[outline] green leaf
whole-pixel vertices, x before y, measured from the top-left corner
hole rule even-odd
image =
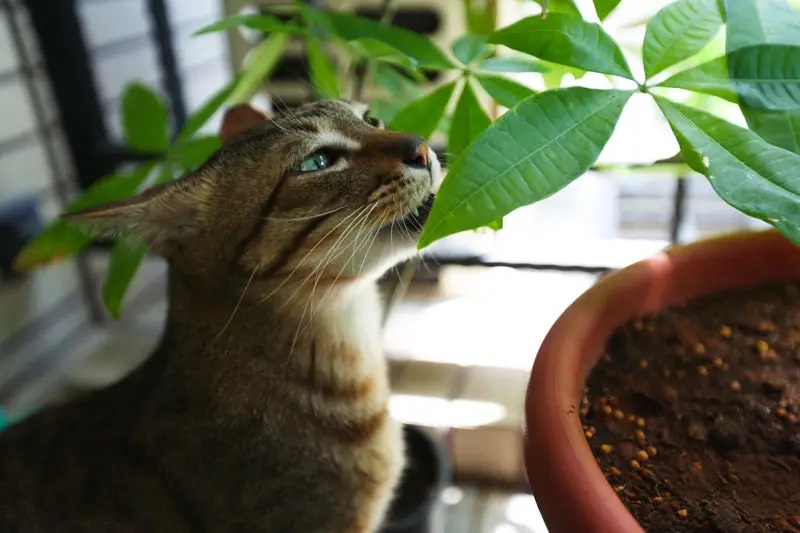
[[[339,81],[334,65],[326,53],[321,43],[316,37],[308,36],[306,40],[306,48],[311,80],[315,89],[315,92],[319,98],[328,99],[336,99],[340,98]]]
[[[186,141],[201,129],[229,98],[238,82],[238,79],[234,79],[228,84],[213,95],[198,109],[188,117],[176,140],[178,142]]]
[[[419,86],[412,80],[397,69],[389,65],[378,63],[371,70],[371,74],[375,83],[393,97],[405,100],[418,97],[421,93]]]
[[[723,20],[716,0],[679,0],[661,9],[648,23],[642,51],[646,77],[650,78],[663,70],[697,54],[713,39],[723,25]]]
[[[351,15],[339,12],[331,12],[325,14],[336,34],[341,38],[348,41],[356,39],[367,38],[383,42],[403,52],[417,62],[420,67],[438,70],[450,69],[455,66],[439,48],[431,41],[425,37],[412,31],[397,27],[384,25],[359,16]]]
[[[50,224],[32,240],[28,242],[15,258],[14,263],[15,270],[24,271],[54,263],[75,255],[85,248],[91,242],[91,238],[77,227],[63,220],[56,220]]]
[[[510,26],[500,29],[490,36],[489,42],[504,45],[508,47],[554,63],[575,67],[591,71],[615,75],[634,80],[633,76],[619,47],[609,35],[597,24],[587,22],[577,17],[558,13],[554,13],[543,19],[537,16],[525,18]]]
[[[90,244],[92,240],[88,235],[73,223],[62,220],[55,220],[25,246],[15,259],[15,268],[19,270],[27,270],[73,256]],[[98,205],[123,199],[134,194],[150,173],[153,167],[153,163],[146,163],[128,173],[113,175],[103,178],[91,186],[81,195],[69,204],[65,212],[73,212]]]
[[[486,225],[518,208],[549,197],[586,172],[597,159],[614,130],[622,110],[632,91],[607,91],[572,87],[543,92],[528,98],[497,120],[476,139],[453,164],[442,184],[418,245],[420,249],[445,236]]]
[[[497,5],[495,0],[462,0],[463,9],[464,9],[468,32],[479,35],[487,35],[495,29],[494,25],[497,12]]]
[[[749,215],[763,220],[778,227],[786,225],[800,226],[800,176],[796,173],[800,165],[800,156],[788,151],[771,145],[752,132],[729,123],[711,114],[656,97],[656,101],[679,139],[687,162],[692,168],[706,176],[719,196],[734,207]]]
[[[547,17],[552,13],[563,13],[579,17],[581,16],[579,9],[575,6],[574,0],[533,0],[542,6],[543,12]]]
[[[525,56],[519,56],[490,58],[485,60],[478,65],[478,70],[494,72],[500,72],[509,73],[514,72],[518,73],[531,72],[547,72],[548,68],[538,60]]]
[[[146,247],[140,244],[136,244],[120,238],[115,243],[111,252],[109,265],[103,289],[103,299],[107,309],[115,320],[119,318],[124,297],[143,258],[147,251]]]
[[[188,172],[196,169],[208,160],[221,146],[221,142],[218,136],[212,135],[193,138],[179,143],[173,146],[168,155],[168,159],[178,164],[184,172]]]
[[[772,144],[791,151],[800,155],[800,112],[752,110],[743,109],[749,127],[767,141]]]
[[[123,135],[126,143],[133,149],[146,153],[163,153],[169,146],[169,138],[166,106],[162,99],[149,88],[142,84],[135,82],[126,86],[123,92],[121,100],[122,109]]]
[[[451,122],[448,143],[448,153],[450,157],[457,158],[469,144],[491,124],[491,120],[481,105],[470,83],[466,83],[458,100]]]
[[[273,34],[262,42],[253,50],[251,58],[239,78],[230,96],[230,101],[237,103],[247,102],[250,98],[264,86],[265,80],[276,66],[284,51],[288,38],[286,34]]]
[[[398,113],[390,123],[389,128],[393,130],[414,133],[428,139],[436,129],[445,113],[455,88],[455,83],[451,82],[412,102],[402,109]]]
[[[758,45],[738,49],[724,56],[679,73],[665,81],[662,86],[686,89],[715,95],[734,102],[741,101],[742,105],[754,109],[787,110],[800,110],[800,47],[781,45]]]
[[[356,55],[366,59],[373,59],[402,66],[408,69],[416,69],[418,66],[415,60],[396,48],[381,41],[367,38],[353,40],[348,43],[354,51]]]
[[[561,87],[564,79],[567,75],[572,75],[576,80],[579,79],[586,74],[585,70],[550,63],[546,65],[547,70],[542,75],[546,89],[553,89]]]
[[[501,76],[495,75],[478,74],[476,77],[480,84],[493,99],[498,103],[508,108],[512,108],[521,101],[531,96],[535,91],[514,81]]]
[[[660,87],[679,88],[713,95],[738,104],[738,98],[732,83],[729,78],[726,55],[680,72],[657,85]]]
[[[598,17],[601,21],[605,19],[619,4],[622,0],[594,0],[595,7]]]
[[[238,26],[244,26],[249,28],[267,33],[298,33],[301,29],[293,22],[284,22],[273,16],[262,14],[246,14],[244,15],[237,15],[220,20],[197,31],[193,35],[195,36],[222,31]]]
[[[800,46],[800,10],[792,6],[785,0],[726,0],[727,41],[726,45],[729,52],[742,48],[762,44],[778,44]]]
[[[147,162],[128,172],[107,176],[94,183],[68,205],[64,212],[69,213],[78,211],[99,205],[124,199],[134,194],[151,172],[154,166],[154,162]]]
[[[453,43],[452,50],[455,57],[464,64],[467,65],[477,60],[486,55],[489,51],[486,40],[484,36],[471,35],[467,34],[462,36]]]
[[[762,44],[781,44],[800,47],[800,19],[797,6],[792,6],[784,0],[737,0],[733,2],[726,0],[727,39],[726,46],[729,53],[742,48]],[[750,128],[768,141],[800,154],[800,112],[757,110],[741,105],[741,109]]]

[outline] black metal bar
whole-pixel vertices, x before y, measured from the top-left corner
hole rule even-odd
[[[147,4],[153,27],[152,35],[155,41],[159,57],[163,84],[169,98],[176,132],[180,129],[186,121],[187,113],[182,87],[181,77],[173,42],[173,33],[169,18],[168,9],[164,0],[148,0]]]
[[[673,208],[670,226],[670,241],[673,245],[678,244],[685,217],[687,193],[688,192],[687,179],[683,176],[677,176],[673,197]]]
[[[25,4],[35,31],[55,99],[58,106],[62,125],[76,169],[77,181],[84,188],[114,170],[114,164],[98,155],[98,149],[105,143],[108,136],[103,119],[104,114],[95,84],[89,55],[81,28],[75,0],[62,0],[55,2],[44,2],[40,0],[27,0]]]
[[[64,179],[64,170],[59,168],[52,143],[51,135],[53,134],[50,127],[46,122],[46,105],[37,89],[34,79],[33,61],[25,46],[22,31],[10,4],[3,2],[2,6],[6,12],[11,35],[22,66],[21,70],[31,99],[33,109],[37,119],[37,133],[44,150],[46,161],[54,178],[54,187],[62,206],[68,202],[70,194],[70,185]],[[76,261],[81,292],[88,309],[91,318],[94,323],[101,323],[106,316],[97,297],[97,288],[86,257],[78,257]]]

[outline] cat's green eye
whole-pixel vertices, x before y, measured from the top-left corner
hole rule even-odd
[[[299,172],[311,172],[320,171],[330,166],[331,162],[331,158],[323,152],[316,152],[305,159],[301,162],[298,168]]]

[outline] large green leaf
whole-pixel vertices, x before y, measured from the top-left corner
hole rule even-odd
[[[274,69],[282,55],[288,40],[288,35],[276,33],[270,36],[259,44],[253,51],[251,57],[239,78],[229,98],[233,102],[238,103],[247,102],[257,92],[263,88],[266,78]]]
[[[479,64],[477,68],[482,71],[511,73],[510,72],[522,73],[527,72],[547,72],[548,68],[538,60],[527,56],[518,55],[517,56],[494,57],[485,60]]]
[[[188,139],[198,132],[229,98],[238,82],[238,79],[234,79],[213,95],[199,108],[188,117],[176,140],[180,142]]]
[[[109,264],[105,282],[103,286],[103,299],[107,309],[115,319],[119,318],[124,297],[143,258],[147,251],[146,246],[120,238],[115,242],[110,255]]]
[[[723,19],[718,6],[718,0],[679,0],[661,9],[648,23],[642,51],[646,77],[650,78],[662,71],[700,52],[719,32],[723,24]]]
[[[452,48],[453,55],[464,64],[467,65],[485,56],[490,51],[487,46],[486,37],[468,34],[462,36],[453,43]]]
[[[800,165],[800,156],[769,144],[756,134],[727,122],[713,115],[657,97],[657,102],[681,142],[682,151],[687,162],[693,169],[705,175],[718,194],[729,204],[747,214],[761,219],[778,227],[787,225],[800,227],[800,175],[796,172]]]
[[[126,86],[123,92],[121,102],[122,107],[121,111],[123,126],[123,136],[127,145],[138,151],[146,153],[163,153],[169,146],[169,136],[166,106],[162,99],[149,88],[141,83],[135,82]]]
[[[470,83],[466,82],[458,101],[451,121],[448,142],[448,157],[457,158],[469,144],[491,124],[491,120],[481,105]]]
[[[734,102],[741,101],[742,105],[754,109],[787,110],[800,110],[800,47],[768,44],[745,47],[735,50],[724,56],[679,73],[665,81],[662,86],[686,89],[715,95]]]
[[[73,256],[91,243],[91,238],[73,223],[63,220],[55,220],[42,232],[27,244],[15,259],[15,269],[27,270]],[[153,167],[153,163],[146,163],[128,173],[113,175],[98,181],[67,206],[66,212],[74,212],[98,205],[123,199],[133,195],[150,173]]]
[[[619,4],[622,0],[594,0],[595,7],[598,17],[601,21],[605,19]]]
[[[427,95],[412,102],[398,112],[388,126],[393,130],[414,133],[426,138],[430,137],[439,125],[446,111],[456,84],[452,82],[441,87]]]
[[[763,44],[781,44],[800,47],[800,19],[797,6],[791,5],[784,0],[726,0],[726,20],[727,24],[726,43],[728,53],[745,47]],[[741,109],[751,129],[773,144],[800,153],[800,111],[775,111],[752,109],[744,105]]]
[[[419,242],[420,248],[448,235],[490,224],[517,208],[539,201],[552,195],[586,172],[597,159],[614,130],[622,110],[632,91],[607,91],[572,87],[539,93],[522,102],[495,122],[476,139],[453,164],[441,186],[429,218]]]
[[[199,35],[222,31],[238,26],[244,26],[249,28],[267,33],[296,33],[301,30],[293,21],[284,22],[273,16],[262,14],[246,14],[244,15],[238,15],[226,18],[204,27],[194,33],[193,35]]]
[[[510,79],[497,75],[477,74],[476,78],[487,93],[498,103],[508,108],[512,108],[521,101],[531,96],[535,91]]]
[[[338,12],[325,13],[324,15],[329,21],[332,28],[338,36],[348,41],[363,38],[378,40],[400,50],[413,59],[422,67],[432,69],[445,69],[454,68],[453,64],[443,52],[431,41],[425,37],[412,31],[397,27],[384,25],[362,17]]]
[[[339,82],[335,67],[330,59],[327,55],[322,44],[317,37],[308,36],[306,40],[306,48],[311,80],[315,89],[317,96],[326,99],[337,99],[340,97]]]
[[[536,16],[523,19],[492,34],[489,41],[496,44],[501,44],[550,62],[633,79],[633,76],[619,47],[609,35],[597,24],[586,22],[578,17],[554,12],[546,18]]]
[[[743,109],[749,127],[770,143],[796,153],[800,155],[800,112],[755,110]]]
[[[726,45],[729,52],[742,48],[762,44],[779,44],[800,46],[800,9],[791,5],[785,0],[726,0],[727,40]]]

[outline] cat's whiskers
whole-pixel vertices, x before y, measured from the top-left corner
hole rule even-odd
[[[324,212],[316,214],[303,217],[286,218],[278,217],[262,217],[263,220],[276,221],[300,221],[309,220],[332,214],[347,208],[347,205],[343,205],[343,206]]]
[[[369,245],[362,259],[361,264],[359,268],[359,276],[363,275],[363,270],[366,263],[366,259],[370,256],[369,255],[380,232],[380,228],[389,218],[388,214],[384,214],[384,215],[380,220],[376,230],[373,235]]]
[[[377,207],[377,202],[367,214],[356,232],[357,238],[361,237],[359,241],[352,249],[351,254],[347,261],[345,261],[333,281],[326,292],[320,300],[317,307],[320,307],[336,285],[343,272],[345,267],[353,260],[369,238],[369,231],[364,231],[364,227],[369,220],[369,217]],[[321,278],[322,274],[320,274],[315,283],[312,292],[312,298],[317,285]],[[311,320],[313,320],[314,312],[312,312]],[[381,226],[378,223],[378,228]],[[377,234],[378,229],[375,234]]]
[[[315,275],[317,271],[324,272],[324,270],[341,252],[339,249],[338,243],[343,241],[353,229],[360,219],[366,220],[371,212],[375,209],[376,205],[373,205],[369,212],[363,213],[353,222],[345,230],[331,247],[323,258],[319,265],[307,276],[303,280],[290,297],[281,307],[281,308],[294,298],[301,288]],[[288,368],[293,356],[297,341],[310,305],[313,307],[314,291],[316,287],[316,282],[314,287],[308,297],[304,306],[290,347],[289,354],[284,364],[284,369]],[[338,251],[336,255],[331,254]],[[330,255],[330,259],[325,260]]]
[[[367,208],[369,203],[360,210],[358,210],[346,216],[325,234],[298,262],[294,269],[286,275],[276,288],[271,291],[268,295],[257,302],[257,305],[261,305],[278,292],[294,275],[299,269],[303,263],[325,240],[329,236],[344,224],[353,218],[357,218],[360,213]]]
[[[329,265],[342,254],[345,249],[344,246],[339,246],[339,242],[345,242],[350,233],[355,233],[357,238],[362,232],[364,225],[368,221],[371,214],[377,206],[376,202],[368,212],[359,217],[360,223],[356,222],[357,226],[354,224],[352,229],[350,228],[334,243],[311,274],[304,280],[304,284],[312,277],[316,276],[315,280],[303,311],[304,315],[307,306],[311,305],[311,311],[309,320],[312,321],[323,300],[317,303],[317,309],[314,309],[314,305],[317,286]],[[344,265],[339,271],[339,273],[330,285],[326,295],[335,287],[343,271]],[[356,252],[355,248],[351,253],[351,259]]]
[[[288,305],[305,285],[318,271],[324,263],[321,261],[312,269],[311,273],[304,277],[289,297],[278,309],[280,311]],[[366,205],[350,223],[340,235],[327,252],[323,255],[323,259],[329,255],[337,247],[338,243],[345,239],[352,227],[358,223],[369,205]],[[293,275],[302,263],[327,237],[332,232],[328,232],[328,234],[317,242],[312,248],[301,260],[289,276]]]
[[[209,345],[209,347],[214,345],[216,342],[224,333],[230,325],[233,320],[243,301],[246,293],[250,286],[260,266],[256,265],[246,283],[237,301],[231,314],[221,330],[214,338]]]

